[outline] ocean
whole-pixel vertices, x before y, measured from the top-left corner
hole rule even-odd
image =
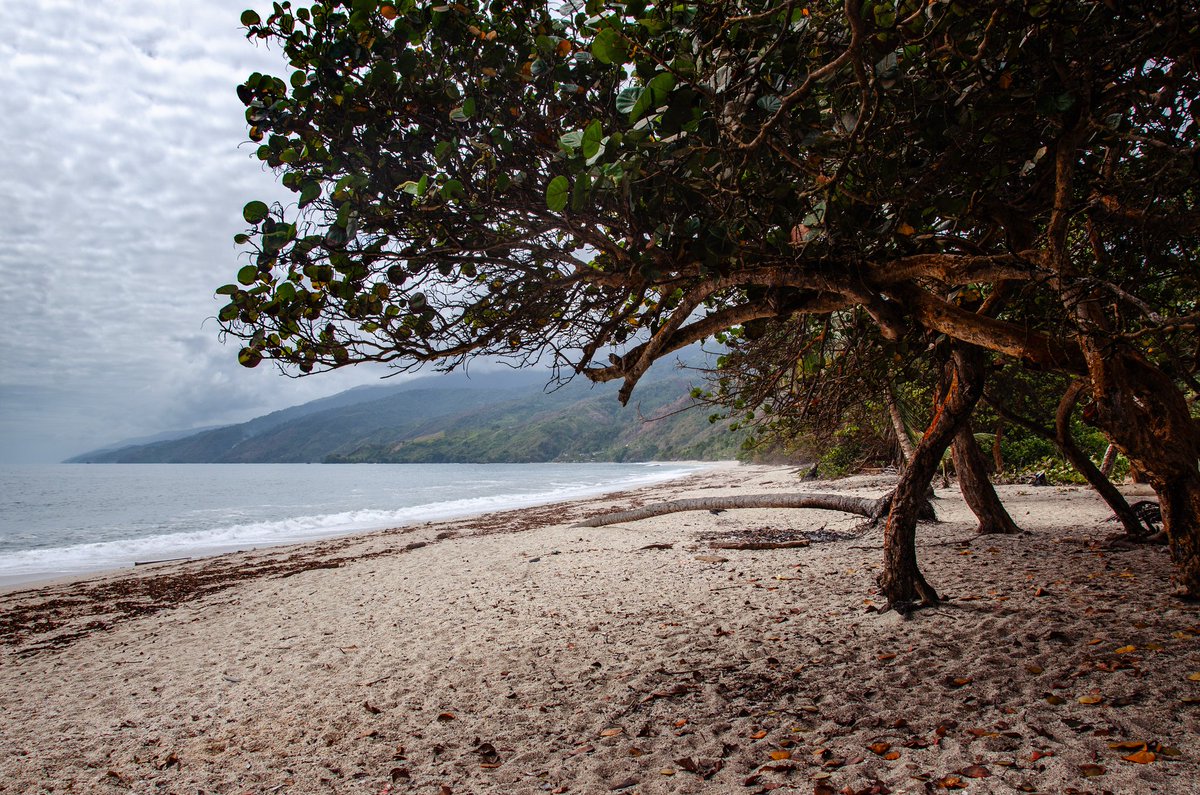
[[[680,477],[705,467],[702,462],[624,464],[368,464],[346,465],[296,464],[191,464],[0,466],[0,587],[133,566],[134,562],[204,556],[566,500],[646,485]]]

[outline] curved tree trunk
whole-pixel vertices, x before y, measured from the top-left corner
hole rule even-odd
[[[1086,335],[1082,344],[1091,377],[1096,421],[1136,469],[1144,473],[1157,494],[1176,569],[1175,580],[1188,598],[1200,599],[1200,468],[1200,436],[1191,417],[1186,400],[1171,378],[1131,348],[1096,345]]]
[[[966,502],[979,521],[977,532],[981,534],[995,534],[1018,533],[1020,529],[1008,514],[989,479],[983,454],[973,433],[969,421],[963,423],[956,433],[952,445],[952,460],[958,476],[960,490]]]
[[[989,397],[988,401],[1001,416],[1056,444],[1072,466],[1084,477],[1092,488],[1105,500],[1128,534],[1134,537],[1144,537],[1148,532],[1124,497],[1083,451],[1076,445],[1068,430],[1060,435],[1056,434],[1027,418],[1014,413],[997,401]],[[1059,415],[1063,411],[1062,406],[1068,401],[1069,389],[1059,406]],[[1078,396],[1077,392],[1070,402],[1071,407]]]
[[[1125,528],[1127,534],[1135,538],[1143,538],[1152,532],[1151,528],[1146,527],[1108,478],[1075,443],[1070,433],[1070,422],[1071,414],[1080,396],[1086,390],[1086,382],[1076,381],[1071,383],[1061,399],[1056,413],[1055,440],[1076,469],[1081,472],[1097,492],[1105,499]]]
[[[954,351],[952,364],[947,365],[943,388],[930,425],[915,448],[913,456],[895,489],[884,533],[884,569],[877,581],[891,606],[903,609],[918,601],[925,605],[937,604],[937,592],[926,582],[917,565],[915,535],[920,505],[945,452],[958,430],[966,421],[981,395],[985,376],[982,351],[973,348]]]
[[[652,504],[635,509],[596,516],[580,522],[575,527],[598,527],[644,519],[678,512],[704,510],[722,510],[742,508],[767,508],[816,509],[838,511],[859,515],[872,519],[879,518],[887,508],[890,495],[874,499],[841,494],[803,493],[783,493],[685,499]]]

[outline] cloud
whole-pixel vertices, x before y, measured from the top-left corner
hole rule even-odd
[[[236,365],[234,349],[220,345],[213,317],[220,305],[213,288],[232,280],[240,261],[231,237],[242,228],[241,207],[249,199],[288,200],[288,195],[259,164],[245,140],[244,110],[233,90],[252,70],[284,75],[289,70],[278,54],[247,42],[237,20],[245,2],[165,0],[151,3],[0,2],[0,180],[0,314],[5,326],[0,355],[0,460],[54,460],[126,436],[234,420],[327,394],[376,378],[378,372],[352,371],[315,379],[287,380],[265,368],[249,373]]]

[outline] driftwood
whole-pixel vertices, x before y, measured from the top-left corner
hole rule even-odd
[[[705,510],[715,511],[739,508],[817,509],[839,511],[863,516],[873,520],[880,518],[890,507],[890,495],[874,499],[841,494],[815,493],[785,493],[773,494],[742,495],[685,499],[647,505],[636,509],[597,516],[581,521],[575,527],[598,527],[633,521],[679,512]]]
[[[169,562],[186,561],[191,560],[191,557],[178,557],[174,558],[160,559],[155,560],[141,561],[134,561],[133,566],[143,566]]]
[[[722,542],[716,541],[710,542],[709,546],[714,549],[737,550],[770,550],[808,547],[811,542],[807,539],[798,539],[789,541],[726,541]]]

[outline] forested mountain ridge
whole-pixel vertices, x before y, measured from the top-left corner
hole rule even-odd
[[[744,436],[728,432],[724,423],[710,424],[706,410],[690,407],[689,389],[700,380],[699,374],[666,366],[655,369],[628,407],[621,407],[615,396],[616,386],[593,386],[580,380],[547,392],[544,374],[506,372],[465,377],[429,377],[396,386],[363,387],[259,417],[244,423],[201,431],[181,438],[93,451],[70,459],[69,463],[174,463],[459,462],[612,461],[666,459],[728,459],[736,456]]]

